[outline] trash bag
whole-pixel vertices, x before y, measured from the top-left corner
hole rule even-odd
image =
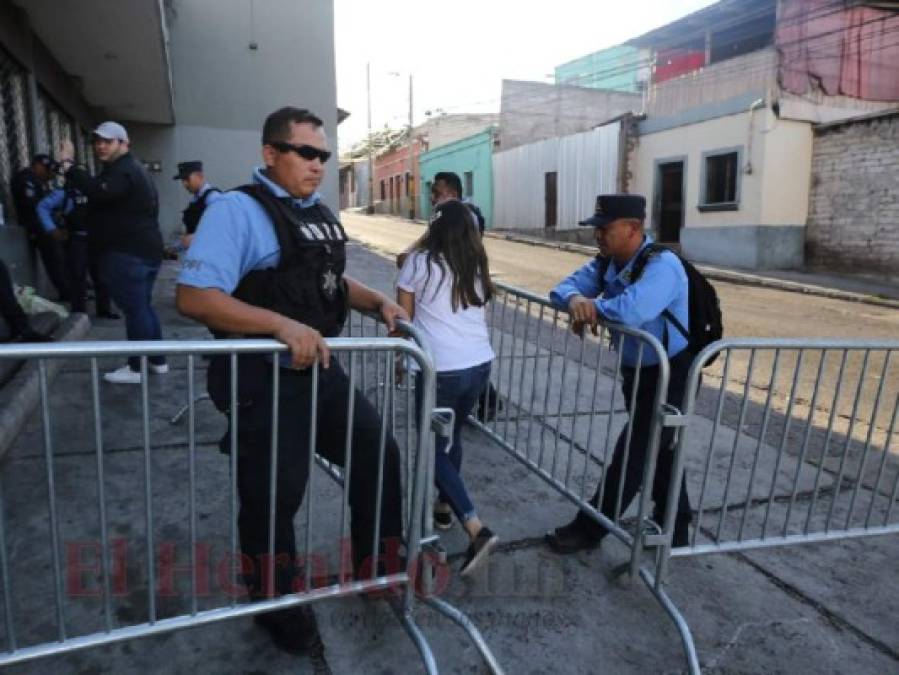
[[[15,298],[26,314],[32,316],[44,312],[51,312],[63,319],[67,318],[69,314],[68,310],[62,305],[46,299],[38,295],[33,287],[16,285],[15,290]]]

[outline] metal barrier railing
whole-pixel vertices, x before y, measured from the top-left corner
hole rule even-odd
[[[670,558],[899,533],[899,444],[897,424],[899,404],[899,340],[779,339],[726,339],[710,345],[696,357],[689,373],[684,411],[688,421],[678,440],[669,496],[669,509],[686,470],[688,490],[698,497],[694,511],[693,529],[688,546],[671,549],[672,513],[663,524],[663,544],[658,550],[655,575],[644,569],[640,573],[677,624],[691,671],[699,672],[698,654],[686,620],[664,594]]]
[[[553,308],[545,297],[498,282],[497,294],[490,308],[489,327],[496,358],[490,380],[496,392],[486,392],[479,412],[468,419],[476,428],[570,501],[630,549],[629,574],[636,576],[645,547],[656,543],[646,537],[659,529],[650,516],[650,490],[641,490],[630,512],[623,502],[624,479],[619,480],[613,508],[603,511],[610,466],[617,446],[627,467],[632,451],[644,453],[641,485],[652,485],[663,427],[679,424],[677,411],[666,411],[665,394],[668,388],[669,367],[664,348],[653,335],[627,327],[600,325],[596,337],[586,331],[582,339],[571,336],[565,312]],[[652,378],[654,413],[634,425],[627,409],[635,409],[641,378]],[[621,377],[629,368],[632,385],[627,401],[619,390]],[[648,425],[645,435],[638,429],[646,447],[631,448],[638,424]],[[632,354],[632,364],[622,362],[625,348]],[[590,497],[599,497],[595,506]]]
[[[42,455],[46,502],[39,507],[34,484],[11,479],[8,471],[0,483],[0,573],[3,609],[0,633],[6,637],[0,665],[22,663],[38,658],[339,597],[389,590],[393,609],[419,651],[427,672],[438,672],[435,658],[415,618],[417,584],[425,586],[425,602],[465,628],[492,672],[502,672],[476,627],[466,616],[443,601],[426,596],[431,573],[429,493],[433,468],[433,436],[430,430],[435,374],[425,349],[399,338],[338,338],[327,341],[333,357],[329,372],[316,367],[308,371],[308,461],[300,527],[291,592],[279,596],[274,586],[283,562],[275,558],[275,536],[282,479],[276,470],[283,451],[278,435],[280,394],[297,374],[281,369],[278,357],[287,347],[272,340],[96,342],[0,346],[0,357],[37,361],[40,382]],[[248,431],[240,426],[238,359],[250,355],[266,355],[272,411],[263,455],[268,465],[267,556],[260,556],[260,578],[266,579],[264,595],[242,602],[234,568],[247,573],[239,548],[238,459]],[[227,462],[197,451],[211,441],[198,439],[198,430],[214,427],[219,416],[198,417],[195,379],[201,355],[228,358],[230,402]],[[353,466],[362,461],[374,481],[370,541],[351,528],[349,516],[365,500],[333,497],[313,479],[313,461],[350,486]],[[423,374],[423,403],[417,425],[395,425],[397,401],[392,379],[376,375],[391,369],[397,354],[415,360]],[[101,359],[140,355],[142,379],[139,389],[100,387]],[[88,369],[70,371],[88,397],[50,389],[46,366],[47,359],[64,359],[73,367],[88,361]],[[332,437],[335,421],[318,405],[335,397],[327,389],[342,377],[345,372],[344,434],[320,457],[323,440]],[[376,459],[360,454],[351,423],[364,414],[377,421]],[[172,388],[188,396],[186,438],[171,424]],[[169,357],[168,391],[161,391],[151,377],[150,356]],[[398,514],[388,512],[396,501],[402,530],[398,542],[388,542],[380,527]],[[215,551],[223,556],[216,593],[208,587],[209,558]],[[352,546],[370,543],[370,568],[348,561]],[[49,549],[32,543],[44,509]],[[136,432],[142,442],[136,447],[109,448],[110,435],[122,442]],[[189,564],[174,565],[175,539],[188,547]],[[85,453],[95,456],[93,485],[83,483]],[[153,436],[163,439],[162,447],[186,448],[187,453],[161,457]],[[55,405],[69,405],[68,427],[56,423]],[[136,473],[143,478],[139,499],[125,482]],[[83,572],[95,571],[98,583],[85,594]],[[145,620],[123,621],[137,605],[145,610]],[[178,588],[174,572],[189,576],[189,588]],[[83,552],[96,552],[95,565],[84,567]],[[339,511],[339,518],[312,517],[326,509]],[[76,464],[57,448],[72,446]],[[126,546],[141,555],[121,561]],[[51,607],[55,629],[46,631]],[[140,538],[121,537],[142,528]],[[201,537],[200,509],[207,516]],[[180,508],[168,512],[172,499]],[[39,578],[45,567],[50,577]]]

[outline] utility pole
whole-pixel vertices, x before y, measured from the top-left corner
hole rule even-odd
[[[368,198],[367,213],[370,215],[374,213],[374,188],[373,165],[372,131],[371,126],[372,122],[371,103],[370,70],[370,62],[367,62],[366,67],[367,102],[368,148]]]
[[[408,144],[409,142],[408,156],[410,172],[409,191],[409,220],[415,220],[415,213],[417,185],[415,167],[413,152],[413,76],[410,72],[409,79],[409,109],[408,132]]]

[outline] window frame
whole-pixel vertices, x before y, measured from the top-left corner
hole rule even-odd
[[[740,208],[742,184],[742,172],[744,150],[743,145],[724,147],[702,152],[700,166],[700,197],[697,207],[700,212],[736,211]],[[736,166],[734,196],[734,201],[714,202],[708,202],[708,160],[717,157],[736,153]]]

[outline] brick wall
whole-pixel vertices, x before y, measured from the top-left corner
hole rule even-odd
[[[815,131],[809,213],[806,240],[806,260],[810,266],[837,270],[880,273],[899,278],[899,110],[889,114],[843,124],[820,127]]]

